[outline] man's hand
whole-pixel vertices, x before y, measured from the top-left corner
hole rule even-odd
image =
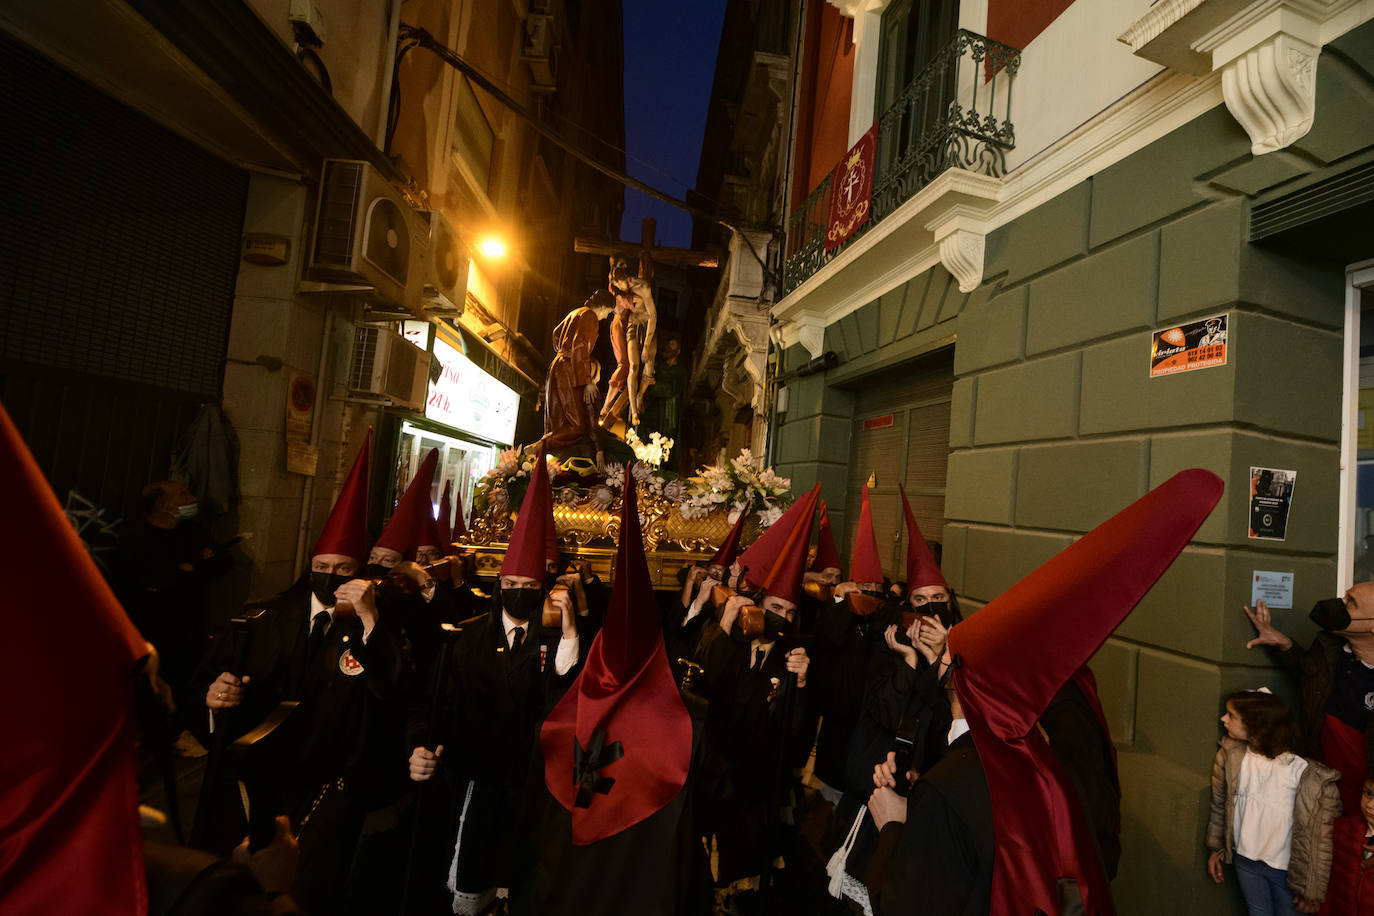
[[[859,591],[857,584],[851,581],[846,581],[837,585],[834,591],[833,596],[835,603],[841,603],[847,594],[854,593]]]
[[[926,657],[933,663],[934,659],[940,657],[943,653],[948,641],[948,630],[935,616],[917,617],[916,627],[918,631],[913,637],[913,642],[919,642],[932,651]]]
[[[785,659],[787,670],[795,674],[797,678],[797,687],[804,687],[806,683],[806,677],[809,664],[809,658],[804,648],[798,647],[787,652]]]
[[[351,604],[355,612],[362,622],[364,639],[370,634],[378,619],[378,612],[375,601],[375,584],[369,579],[352,579],[337,588],[335,594],[336,603],[345,601]]]
[[[699,590],[700,582],[706,578],[706,569],[701,566],[692,566],[687,571],[681,595],[682,604],[686,607],[691,605]]]
[[[584,585],[588,585],[592,583],[595,578],[592,569],[590,561],[582,557],[572,559],[571,564],[572,568],[579,575]]]
[[[409,771],[412,781],[420,782],[429,780],[434,774],[437,768],[437,760],[443,754],[444,745],[440,745],[432,752],[423,746],[414,748],[409,759]]]
[[[884,639],[889,649],[899,654],[909,667],[914,670],[917,666],[917,650],[912,646],[897,642],[895,637],[899,625],[893,624],[887,627],[884,632]]]
[[[896,751],[889,751],[885,760],[875,765],[873,777],[875,788],[890,787],[895,788],[896,784],[895,778],[896,770]]]
[[[566,588],[559,589],[555,588],[546,598],[546,603],[556,608],[559,612],[561,621],[562,633],[563,637],[571,637],[576,635],[575,615],[572,596]]]
[[[588,604],[581,575],[575,571],[558,577],[556,582],[563,585],[571,595],[575,604],[575,610],[577,614],[588,614]]]
[[[1219,851],[1213,851],[1209,857],[1207,863],[1207,869],[1209,875],[1215,883],[1219,884],[1223,882],[1223,872],[1222,853]]]
[[[289,818],[283,815],[275,817],[275,830],[272,842],[256,852],[249,852],[249,841],[247,837],[232,851],[232,860],[248,867],[264,891],[269,894],[283,894],[290,890],[297,873],[300,856],[299,844],[292,832]]]
[[[1292,640],[1272,625],[1270,612],[1265,601],[1257,601],[1254,611],[1247,605],[1244,609],[1258,635],[1246,643],[1247,650],[1259,645],[1273,646],[1284,651],[1292,647]]]
[[[752,599],[741,595],[735,595],[728,599],[722,611],[719,626],[724,632],[729,633],[741,609],[752,604]]]
[[[595,382],[587,384],[584,388],[583,395],[585,405],[594,406],[598,396],[598,390]]]
[[[868,802],[868,807],[876,826],[880,831],[888,822],[905,823],[906,817],[907,800],[888,787],[879,787],[874,790]]]
[[[208,688],[205,701],[208,708],[213,709],[226,709],[236,707],[242,702],[244,695],[244,686],[250,681],[250,677],[246,675],[240,679],[226,671],[221,673],[215,681]]]

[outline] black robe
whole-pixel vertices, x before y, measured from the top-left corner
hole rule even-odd
[[[881,830],[877,849],[869,865],[866,883],[876,913],[886,916],[977,916],[988,913],[995,847],[992,808],[984,770],[973,745],[972,736],[966,733],[953,742],[944,757],[913,786],[907,802],[906,824],[891,822]]]
[[[421,789],[421,855],[412,892],[426,902],[445,898],[449,869],[459,845],[457,885],[460,892],[477,894],[527,878],[530,843],[528,827],[519,815],[530,758],[537,753],[538,724],[576,675],[577,665],[561,677],[554,670],[559,637],[541,635],[537,623],[518,650],[508,649],[500,607],[495,601],[488,612],[463,622],[441,684],[431,682],[426,696],[416,696],[411,703],[406,748],[444,744],[436,778]],[[439,719],[433,726],[429,720],[436,690],[439,695]]]
[[[713,895],[709,866],[696,824],[700,794],[712,792],[710,773],[718,767],[706,730],[706,703],[699,698],[685,693],[683,697],[692,721],[692,750],[688,776],[681,792],[661,810],[629,828],[591,844],[580,846],[571,843],[571,814],[547,791],[545,762],[536,755],[531,766],[528,795],[533,801],[530,819],[537,840],[535,850],[534,902],[512,887],[512,913],[536,913],[540,916],[580,916],[634,914],[641,916],[705,916],[712,911]],[[603,803],[615,804],[614,786]]]
[[[859,722],[866,691],[876,659],[891,654],[885,643],[884,632],[888,624],[900,623],[900,609],[889,601],[871,615],[854,615],[843,601],[818,607],[813,663],[821,721],[816,743],[815,775],[829,786],[843,792],[846,786],[845,774],[851,738]]]
[[[304,579],[284,593],[257,606],[264,612],[252,625],[252,640],[246,663],[245,700],[238,708],[216,714],[214,736],[207,736],[217,758],[206,771],[220,770],[220,780],[206,780],[196,820],[210,819],[204,845],[224,855],[247,833],[236,780],[246,780],[256,813],[289,814],[301,842],[301,863],[293,895],[308,911],[326,912],[338,908],[344,879],[365,811],[388,803],[404,785],[404,757],[399,748],[404,692],[410,683],[410,662],[392,627],[377,624],[364,645],[361,619],[352,616],[335,618],[313,664],[303,665],[311,605],[309,590]],[[228,632],[218,635],[192,681],[191,704],[203,712],[206,689],[231,664]],[[225,743],[255,727],[285,699],[300,702],[269,740],[257,745],[240,760]],[[190,718],[208,729],[209,717],[202,712]]]

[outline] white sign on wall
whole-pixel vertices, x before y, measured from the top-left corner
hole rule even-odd
[[[439,380],[431,384],[425,414],[428,418],[489,440],[508,445],[512,443],[519,403],[518,394],[479,368],[464,355],[441,339],[435,338],[433,356],[444,367]]]

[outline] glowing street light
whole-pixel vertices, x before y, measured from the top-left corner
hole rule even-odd
[[[506,255],[507,249],[505,243],[499,238],[493,236],[482,239],[478,245],[479,252],[485,257],[491,259],[498,259],[502,258]]]

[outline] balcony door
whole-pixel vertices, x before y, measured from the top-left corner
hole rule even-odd
[[[935,61],[954,36],[958,23],[958,3],[954,0],[894,0],[882,14],[875,113],[878,118],[888,116],[880,132],[876,171],[880,179],[918,143],[922,134],[940,123],[947,102],[953,98],[955,89],[954,60],[945,75],[933,74],[932,84],[894,111],[888,112],[902,97],[904,90]]]

